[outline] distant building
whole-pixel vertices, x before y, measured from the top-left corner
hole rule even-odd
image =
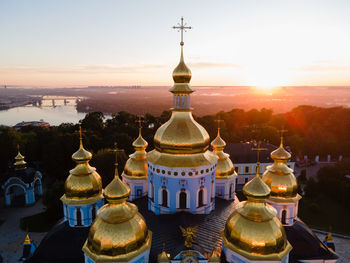
[[[50,124],[48,122],[40,121],[29,121],[27,122],[23,121],[19,123],[18,123],[14,126],[12,127],[16,130],[18,130],[25,126],[29,126],[42,127],[50,127]]]
[[[251,149],[256,147],[256,143],[252,141],[250,142],[234,143],[230,143],[225,147],[226,151],[229,155],[235,166],[235,170],[238,175],[236,178],[236,185],[241,187],[249,181],[255,177],[256,171],[256,153]],[[270,156],[270,152],[271,152],[278,148],[270,143],[262,142],[261,147],[268,149],[260,152],[260,175],[264,172],[267,166],[272,165],[273,161]],[[295,165],[295,161],[287,161],[287,166],[294,170]]]

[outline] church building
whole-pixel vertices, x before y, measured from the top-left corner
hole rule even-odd
[[[173,72],[174,86],[170,89],[174,102],[171,118],[157,130],[154,136],[154,149],[146,154],[147,142],[142,138],[140,126],[138,138],[134,142],[135,153],[131,154],[120,179],[116,166],[114,178],[103,191],[101,178],[94,168],[88,164],[93,155],[84,149],[81,134],[79,150],[71,156],[77,166],[71,170],[65,184],[65,193],[61,199],[63,204],[64,218],[52,228],[26,263],[155,263],[160,262],[183,263],[226,263],[277,262],[289,263],[306,262],[336,262],[337,256],[334,251],[319,240],[311,230],[297,217],[298,205],[297,182],[292,170],[285,163],[292,157],[283,147],[282,141],[279,148],[270,154],[275,163],[268,167],[261,178],[259,171],[259,160],[260,146],[256,148],[258,152],[256,176],[243,187],[243,192],[248,200],[240,202],[235,194],[235,180],[237,175],[232,162],[224,151],[226,144],[220,135],[220,130],[211,144],[214,151],[209,150],[210,138],[205,129],[193,119],[190,103],[190,95],[193,91],[190,85],[191,72],[184,62],[183,49],[184,42],[182,37],[180,62]],[[182,17],[180,26],[174,28],[181,31],[192,28],[184,25]]]

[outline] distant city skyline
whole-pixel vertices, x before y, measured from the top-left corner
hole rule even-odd
[[[350,28],[350,1],[342,0],[315,0],[301,1],[297,0],[197,1],[154,1],[60,0],[46,1],[42,0],[26,1],[2,0],[0,4],[0,33],[2,37],[0,44],[0,85],[66,86],[111,85],[172,85],[171,73],[179,61],[180,51],[180,34],[170,27],[179,24],[181,15],[193,29],[185,33],[184,59],[193,73],[192,85],[223,85],[232,86],[245,85],[267,87],[286,85],[350,85],[350,36],[348,32]]]

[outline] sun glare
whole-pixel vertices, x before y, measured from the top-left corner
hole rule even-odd
[[[267,63],[263,65],[259,63],[253,63],[249,65],[246,65],[243,70],[243,74],[245,81],[246,85],[252,86],[261,91],[272,91],[278,87],[287,85],[290,77],[287,69],[276,64],[272,63],[271,64]]]

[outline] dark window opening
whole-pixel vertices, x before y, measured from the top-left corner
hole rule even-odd
[[[286,224],[286,210],[283,210],[282,212],[282,216],[281,220],[282,224]]]
[[[200,207],[204,205],[203,200],[203,189],[201,189],[198,194],[198,206]]]
[[[168,199],[168,194],[166,190],[164,188],[162,191],[162,206],[167,207]]]
[[[180,205],[180,209],[186,209],[187,196],[186,192],[181,192],[179,196]]]

